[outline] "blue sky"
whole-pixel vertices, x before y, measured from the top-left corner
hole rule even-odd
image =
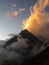
[[[9,36],[6,35],[13,33],[19,33],[22,29],[23,24],[22,23],[23,20],[29,17],[30,13],[29,8],[30,10],[30,6],[32,6],[38,1],[36,0],[0,0],[0,39],[5,39]],[[15,13],[14,12],[16,12],[16,16]],[[13,14],[12,15],[12,13],[13,13]]]
[[[8,34],[15,33],[19,34],[18,33],[22,30],[23,23],[22,25],[23,20],[24,20],[30,16],[30,7],[33,6],[34,6],[34,4],[38,1],[36,0],[0,0],[0,39],[6,39],[8,36]],[[46,10],[47,11],[49,12],[49,7],[47,7]]]

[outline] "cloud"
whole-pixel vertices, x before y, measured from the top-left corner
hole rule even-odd
[[[16,12],[12,12],[13,17],[14,16],[17,16],[18,15],[18,11],[14,11]]]
[[[25,8],[19,8],[19,11],[10,12],[6,12],[5,14],[7,17],[18,16],[18,14],[26,10]],[[14,4],[13,6],[15,6]]]
[[[16,36],[17,34],[12,33],[7,36]]]
[[[13,6],[15,9],[16,5],[17,4],[12,4],[12,8]]]
[[[36,4],[35,2],[35,5],[30,7],[30,15],[27,19],[23,21],[24,27],[24,29],[26,29],[34,34],[39,37],[40,36],[44,37],[45,38],[49,39],[49,12],[45,11],[46,6],[49,6],[49,0],[38,0]]]
[[[19,8],[19,11],[22,12],[26,10],[25,8]]]
[[[10,17],[14,16],[18,16],[18,14],[26,10],[25,8],[19,8],[19,10],[11,12],[7,12],[6,11],[5,16]],[[14,8],[15,7],[17,6],[13,4]]]
[[[24,59],[23,54],[24,53],[25,55],[26,51],[25,47],[26,48],[27,47],[28,49],[27,45],[28,46],[25,39],[21,38],[21,40],[18,36],[16,41],[12,43],[10,42],[10,46],[8,42],[8,44],[5,49],[4,47],[3,49],[3,47],[6,43],[7,45],[6,40],[4,45],[3,43],[3,46],[0,46],[0,65],[5,65],[3,64],[7,65],[9,64],[10,65],[17,65],[21,64],[22,61],[23,63],[23,57]],[[16,38],[13,38],[14,41]],[[9,40],[11,41],[13,40]]]
[[[39,42],[39,40],[38,41],[35,41],[35,45],[34,42],[31,43],[30,41],[32,40],[27,39],[30,37],[31,34],[29,32],[25,32],[25,31],[22,32],[16,36],[12,37],[11,39],[7,40],[4,43],[2,46],[0,46],[0,65],[21,65],[24,61],[29,58],[30,59],[30,58],[33,58],[33,56],[37,55],[37,54],[39,54],[41,51],[43,51],[49,44],[47,44],[47,46],[43,46],[46,45],[46,43],[44,44],[44,43],[41,45],[41,43]],[[34,38],[34,36],[33,36],[33,40],[32,41],[34,41],[35,38]],[[23,36],[25,36],[24,38]],[[30,42],[30,45],[29,42]],[[5,46],[5,45],[7,45]],[[22,35],[23,34],[23,35]],[[32,39],[32,38],[31,38]],[[39,46],[40,45],[40,46]],[[25,60],[24,59],[25,59]],[[26,65],[26,64],[25,64]]]
[[[7,17],[18,16],[18,14],[26,10],[25,8],[18,8],[18,10],[16,10],[16,4],[14,2],[11,6],[11,9],[14,11],[9,11],[5,13],[6,18]]]
[[[6,12],[5,14],[7,17],[18,16],[18,11],[14,11],[16,12]]]

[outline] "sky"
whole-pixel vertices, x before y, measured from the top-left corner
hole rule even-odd
[[[23,28],[23,20],[27,19],[30,15],[30,7],[33,6],[34,6],[34,4],[39,0],[0,0],[0,40],[3,40],[7,39],[8,35],[8,34],[15,33],[13,34],[18,34]],[[46,10],[49,11],[48,6]]]
[[[28,18],[30,14],[29,11],[30,13],[29,9],[31,5],[32,7],[36,2],[38,0],[27,0],[29,1],[25,0],[0,0],[0,39],[5,39],[9,36],[7,35],[13,33],[17,33],[17,34],[21,31],[23,27],[21,26],[23,26],[22,21],[27,18]]]

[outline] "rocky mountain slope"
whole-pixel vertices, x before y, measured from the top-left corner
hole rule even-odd
[[[49,42],[48,41],[44,42],[43,42],[40,40],[34,35],[28,31],[26,30],[22,30],[24,31],[21,31],[18,35],[13,37],[7,41],[6,40],[4,45],[0,47],[0,65],[49,65],[49,61],[48,63],[49,59]]]

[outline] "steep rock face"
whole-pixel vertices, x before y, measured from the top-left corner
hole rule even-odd
[[[24,63],[23,61],[22,65],[49,65],[49,47],[46,48],[46,49],[39,54],[34,57],[32,57],[24,58]]]
[[[44,62],[44,60],[47,61],[45,60],[46,58],[49,57],[48,55],[49,55],[49,51],[45,50],[48,46],[49,45],[49,42],[46,42],[46,43],[44,42],[44,43],[38,39],[36,36],[29,32],[29,31],[26,30],[21,31],[21,33],[18,34],[17,36],[15,36],[8,40],[8,41],[5,42],[5,44],[3,45],[3,47],[0,47],[0,65],[42,65],[41,63],[43,63]],[[39,60],[42,60],[42,61],[39,61]],[[45,54],[47,54],[45,55]],[[48,52],[48,53],[47,52]],[[38,60],[38,61],[37,60]],[[49,60],[48,60],[49,61]],[[39,62],[38,61],[39,61]],[[44,64],[43,64],[44,65]]]
[[[21,34],[23,38],[27,38],[30,42],[31,43],[41,42],[38,38],[27,30],[25,30],[21,31],[20,35]]]

